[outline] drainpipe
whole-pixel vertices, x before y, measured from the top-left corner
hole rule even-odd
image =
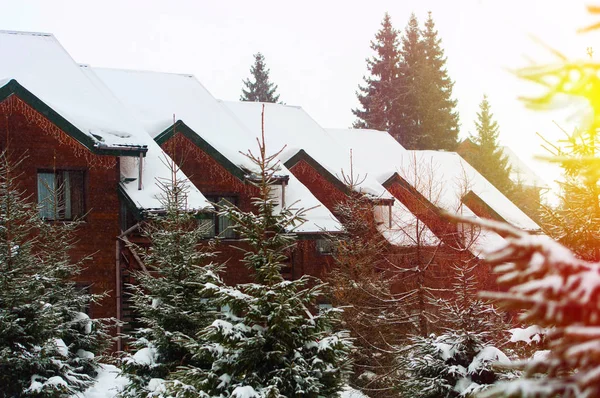
[[[138,185],[138,190],[142,190],[142,185],[143,167],[143,153],[140,152],[139,157],[139,166]]]
[[[120,261],[120,252],[121,246],[118,238],[116,241],[116,266],[115,270],[116,282],[116,316],[118,321],[117,326],[117,351],[122,351],[122,340],[121,336],[122,330],[121,324],[122,318],[122,304],[121,300],[122,292],[122,283]]]

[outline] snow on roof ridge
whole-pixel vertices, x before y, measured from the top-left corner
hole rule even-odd
[[[239,103],[260,104],[268,106],[274,106],[285,107],[304,110],[303,106],[297,105],[293,105],[281,103],[264,102],[260,101],[256,101],[226,100],[217,98],[216,100],[220,103]]]
[[[0,28],[0,34],[24,35],[37,36],[51,37],[55,38],[55,37],[52,33],[42,32],[25,31],[9,30],[1,30]]]
[[[108,70],[124,72],[131,73],[138,73],[161,74],[165,74],[184,77],[193,78],[198,80],[194,74],[187,73],[169,72],[159,71],[155,70],[139,69],[134,69],[115,67],[97,67],[87,64],[81,64],[81,66],[91,67],[92,69],[103,70]]]

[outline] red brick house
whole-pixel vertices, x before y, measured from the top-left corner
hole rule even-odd
[[[191,182],[187,208],[205,213],[210,236],[221,236],[220,260],[229,262],[224,279],[230,283],[248,282],[251,273],[239,262],[241,242],[227,228],[229,220],[209,212],[223,200],[233,202],[243,210],[251,210],[255,166],[243,153],[256,150],[263,126],[263,103],[218,102],[192,75],[101,69],[76,64],[52,35],[0,31],[0,43],[8,55],[0,64],[0,147],[17,156],[29,155],[20,165],[23,188],[42,205],[39,214],[50,222],[84,217],[74,257],[93,254],[93,260],[79,282],[96,293],[107,291],[109,296],[101,305],[90,308],[91,316],[124,318],[122,292],[128,268],[144,267],[138,255],[127,247],[128,240],[139,240],[136,229],[147,213],[162,211],[157,180],[171,178],[170,161],[180,168],[178,178]],[[430,151],[407,151],[385,132],[358,130],[324,130],[300,107],[264,103],[264,129],[268,151],[278,153],[281,169],[275,188],[281,204],[296,204],[307,209],[306,222],[296,229],[300,242],[290,254],[286,276],[293,279],[305,274],[323,276],[332,264],[324,235],[344,231],[337,217],[338,206],[358,197],[366,198],[370,206],[363,215],[390,247],[390,258],[399,263],[411,263],[416,246],[442,256],[464,255],[467,260],[478,259],[482,247],[502,241],[502,237],[448,222],[442,212],[498,219],[532,232],[540,228],[455,153]],[[67,205],[63,213],[54,216],[43,207],[46,190],[60,186]],[[440,283],[445,283],[441,260]],[[483,269],[482,281],[490,275]]]
[[[225,200],[235,203],[243,210],[251,210],[251,198],[256,194],[254,186],[249,183],[256,167],[243,153],[257,150],[256,137],[260,136],[261,115],[254,121],[257,131],[249,131],[191,75],[187,75],[93,68],[92,72],[103,82],[146,128],[148,132],[177,163],[206,197],[216,203]],[[282,204],[294,204],[307,209],[306,222],[297,228],[296,232],[300,240],[291,254],[287,277],[296,278],[306,273],[322,277],[330,262],[329,256],[323,255],[322,234],[341,232],[341,226],[331,212],[281,163],[281,178],[276,181],[276,188]],[[226,245],[221,247],[221,260],[228,260],[228,267],[224,278],[229,284],[249,281],[250,272],[238,261],[242,253],[234,247],[241,245],[232,234],[224,236]],[[228,221],[222,217],[213,220],[213,233],[218,235]],[[267,151],[278,152],[279,147],[272,145],[267,138]]]
[[[143,127],[126,113],[112,95],[105,91],[74,62],[52,35],[14,32],[0,32],[0,45],[6,52],[7,60],[0,63],[0,112],[3,122],[0,127],[0,145],[10,156],[23,159],[19,166],[22,188],[40,204],[40,216],[49,222],[73,220],[80,217],[83,221],[77,232],[78,243],[71,254],[76,258],[92,255],[87,269],[80,276],[78,282],[93,293],[108,292],[108,297],[99,305],[92,305],[89,311],[94,317],[119,317],[121,301],[120,267],[116,267],[119,263],[121,254],[116,243],[125,223],[127,213],[140,214],[162,210],[156,179],[169,178],[172,172],[159,160],[166,156],[159,146],[147,135]],[[211,203],[193,186],[187,198],[189,209],[206,211],[212,208]],[[45,207],[49,189],[61,189],[60,195],[64,200],[64,210],[54,214]],[[188,179],[180,171],[177,178]]]

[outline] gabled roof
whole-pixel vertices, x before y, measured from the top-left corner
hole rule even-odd
[[[549,184],[540,177],[516,155],[514,151],[507,146],[503,146],[502,150],[504,154],[508,159],[509,164],[511,168],[510,178],[516,183],[521,183],[526,186],[547,189],[549,188]]]
[[[145,127],[149,135],[153,137],[160,143],[165,142],[176,131],[185,135],[234,175],[242,180],[246,178],[247,174],[255,171],[256,167],[247,157],[242,154],[257,147],[256,137],[260,135],[260,117],[254,121],[258,127],[258,135],[251,132],[241,123],[191,75],[97,68],[93,68],[94,72]],[[286,204],[296,203],[303,208],[313,208],[306,213],[307,222],[297,229],[297,233],[320,233],[324,231],[335,232],[341,230],[341,226],[335,217],[313,196],[311,192],[282,165],[281,175],[289,175],[289,182],[285,189]],[[267,150],[275,151],[279,149],[267,142]]]
[[[167,178],[172,174],[160,159],[165,156],[164,152],[147,134],[143,126],[136,121],[104,85],[80,67],[69,55],[51,34],[0,31],[0,47],[3,51],[3,59],[0,63],[0,101],[14,94],[92,152],[99,155],[121,156],[122,174],[121,190],[139,210],[153,210],[162,208],[158,195],[160,191],[156,185],[157,178]],[[197,210],[213,207],[196,188],[191,188],[188,197],[189,207]],[[142,190],[137,187],[139,154],[145,154],[142,183]],[[180,172],[179,179],[188,178]]]
[[[345,151],[339,148],[337,142],[309,115],[301,107],[270,103],[221,101],[253,134],[260,134],[262,105],[265,105],[265,125],[266,139],[269,147],[280,149],[286,146],[281,159],[290,167],[289,160],[304,152],[313,159],[325,170],[343,184],[345,175],[350,175],[350,151]],[[365,181],[361,184],[359,189],[373,198],[393,199],[392,195],[388,192],[374,179],[367,175]],[[363,172],[360,177],[365,177]]]
[[[302,159],[306,161],[323,176],[328,179],[342,191],[346,189],[343,174],[348,175],[350,171],[350,148],[344,149],[311,117],[300,107],[269,103],[265,103],[265,124],[266,140],[271,147],[281,148],[286,147],[281,156],[290,168],[296,160]],[[415,228],[416,218],[406,207],[397,201],[393,201],[394,197],[374,178],[363,168],[355,162],[353,170],[360,180],[365,179],[357,189],[367,194],[376,201],[382,199],[389,203],[393,202],[392,213],[392,226],[385,222],[381,223],[378,227],[383,236],[391,243],[398,246],[410,246],[414,244],[416,232]],[[260,131],[260,121],[263,103],[253,102],[236,102],[222,101],[224,105],[244,124],[256,134]],[[434,245],[440,241],[426,226],[421,229],[421,243]]]
[[[417,189],[426,197],[432,196],[428,191],[434,186],[432,202],[446,211],[455,213],[459,211],[464,211],[463,196],[470,190],[505,220],[515,226],[528,231],[539,231],[540,227],[499,191],[456,153],[441,151],[419,151],[407,150],[394,140],[387,132],[355,129],[329,129],[328,131],[342,143],[355,149],[358,163],[380,179],[387,178],[396,172]],[[470,210],[468,216],[476,216]]]

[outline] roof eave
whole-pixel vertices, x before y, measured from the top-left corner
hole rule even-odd
[[[204,139],[196,132],[188,126],[181,120],[177,120],[174,124],[167,128],[159,134],[154,137],[155,141],[161,146],[170,139],[177,133],[182,134],[211,157],[233,175],[241,181],[243,182],[246,177],[246,173]]]
[[[95,140],[75,126],[31,92],[14,79],[12,79],[0,88],[0,103],[13,95],[15,95],[36,111],[42,115],[61,130],[81,144],[91,152],[97,155],[116,156],[135,156],[144,155],[147,151],[146,145],[134,146],[112,146],[104,145],[100,142]]]

